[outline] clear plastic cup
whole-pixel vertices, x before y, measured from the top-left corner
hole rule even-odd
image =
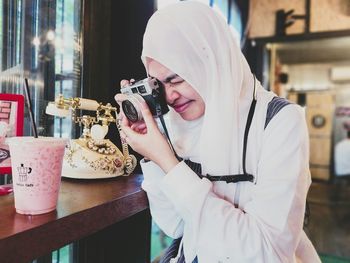
[[[37,138],[29,137],[13,137],[8,139],[11,158],[12,176],[16,212],[23,214],[33,215],[46,213],[55,210],[57,205],[58,195],[61,181],[62,163],[67,139],[50,137],[41,137]]]

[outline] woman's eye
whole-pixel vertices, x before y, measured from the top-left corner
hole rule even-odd
[[[171,82],[169,83],[174,84],[178,84],[183,82],[184,80],[180,78],[178,78],[171,80]]]

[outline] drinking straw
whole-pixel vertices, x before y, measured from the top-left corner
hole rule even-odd
[[[38,138],[38,134],[36,125],[32,108],[31,100],[30,95],[29,87],[28,83],[28,79],[26,77],[25,80],[25,90],[27,106],[28,107],[30,119],[31,119],[32,129],[35,138]]]

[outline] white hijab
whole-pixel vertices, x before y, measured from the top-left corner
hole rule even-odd
[[[238,174],[241,170],[242,140],[246,119],[253,96],[254,84],[254,78],[246,61],[239,48],[229,27],[225,21],[208,6],[197,2],[183,1],[166,7],[155,12],[149,21],[144,35],[142,57],[147,71],[148,67],[146,57],[156,60],[187,81],[202,97],[205,103],[205,113],[203,117],[195,121],[185,121],[173,110],[170,114],[170,120],[171,124],[170,131],[175,150],[181,156],[201,163],[203,174],[219,175],[228,174]],[[262,89],[261,85],[257,82],[258,89]]]

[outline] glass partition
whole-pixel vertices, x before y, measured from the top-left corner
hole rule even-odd
[[[81,10],[82,0],[0,0],[0,93],[24,94],[24,78],[28,79],[34,114],[38,129],[39,135],[71,138],[75,136],[75,128],[70,118],[62,119],[45,114],[45,107],[49,101],[53,101],[58,94],[62,94],[67,97],[81,96]],[[64,263],[72,262],[72,244],[33,262],[59,262]],[[29,116],[25,108],[24,136],[32,135]],[[0,184],[11,183],[11,176],[0,176]]]
[[[40,135],[51,135],[63,137],[69,137],[75,132],[70,119],[56,119],[45,114],[45,107],[48,101],[52,101],[59,94],[69,97],[81,95],[80,81],[81,77],[81,0],[57,0],[53,1],[43,0],[0,0],[0,21],[1,25],[0,36],[0,55],[1,59],[0,84],[0,93],[8,93],[23,94],[24,79],[28,77],[35,117]],[[26,114],[25,129],[25,135],[30,135],[31,131],[29,125],[28,114]]]

